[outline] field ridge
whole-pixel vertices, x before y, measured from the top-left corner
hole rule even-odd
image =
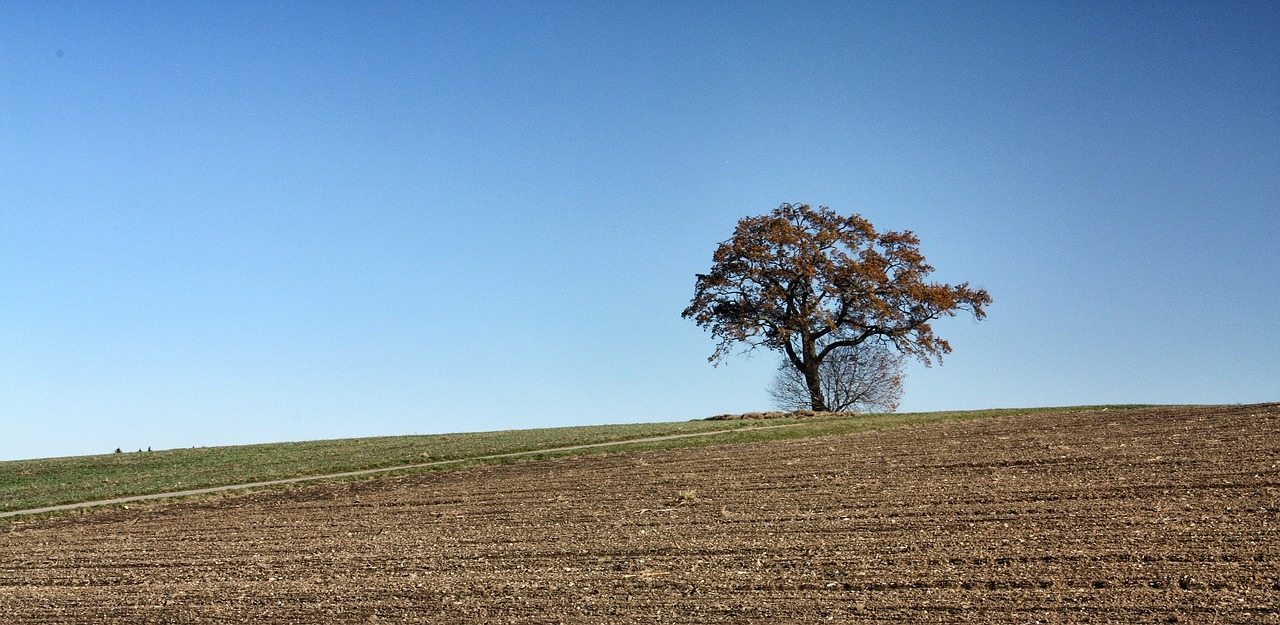
[[[749,426],[735,429],[677,434],[643,438],[496,454],[387,467],[383,467],[336,473],[323,474],[185,490],[143,494],[104,500],[80,502],[20,510],[0,511],[0,518],[76,510],[80,509],[166,499],[180,498],[238,490],[247,490],[295,484],[304,482],[341,479],[448,466],[462,463],[534,456],[547,456],[566,452],[619,447],[716,435],[731,431],[749,432],[798,426],[799,422],[759,426]]]
[[[514,461],[512,454],[699,432],[725,432],[715,442],[736,442],[840,434],[908,425],[1015,414],[1094,409],[1103,407],[1063,407],[886,414],[737,421],[694,420],[690,421],[567,427],[433,435],[377,437],[150,451],[0,462],[0,513],[47,508],[97,501],[109,501],[168,492],[200,491],[225,486],[262,483],[288,484],[291,479],[322,475],[343,475],[352,480],[370,470],[416,466],[421,470],[438,470],[490,456],[489,462]],[[657,447],[672,447],[714,442],[696,437],[639,444]],[[749,430],[754,426],[800,424],[804,426],[780,430]],[[585,449],[558,453],[588,453],[594,449]]]

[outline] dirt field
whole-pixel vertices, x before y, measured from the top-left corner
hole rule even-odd
[[[1090,622],[1280,623],[1280,404],[1246,406],[1117,410],[1006,417],[803,441],[584,457],[146,506],[0,524],[0,623],[653,623],[833,622],[1064,623]]]

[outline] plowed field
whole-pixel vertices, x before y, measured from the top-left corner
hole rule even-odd
[[[798,441],[578,457],[117,509],[0,524],[0,623],[728,623],[823,622],[1074,623],[1093,622],[1280,623],[1280,404],[1040,413]]]

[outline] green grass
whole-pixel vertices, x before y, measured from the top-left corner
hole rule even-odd
[[[187,449],[0,462],[0,512],[121,497],[441,461],[475,459],[486,456],[677,434],[722,431],[719,435],[626,445],[625,449],[660,449],[849,434],[876,429],[1067,408],[1047,408],[875,415],[797,420],[698,421],[554,428],[443,435],[368,438]],[[512,462],[525,459],[611,451],[619,448],[609,447],[489,460],[485,462]],[[753,430],[744,428],[798,423],[788,428]]]

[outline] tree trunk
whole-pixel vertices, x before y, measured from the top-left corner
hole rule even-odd
[[[821,387],[818,364],[810,362],[806,366],[801,368],[806,384],[809,393],[811,409],[818,412],[827,412],[828,408]]]
[[[792,352],[793,363],[803,375],[810,398],[811,409],[818,412],[828,412],[828,407],[820,384],[820,367],[821,361],[818,356],[816,344],[810,333],[802,333],[799,358]]]

